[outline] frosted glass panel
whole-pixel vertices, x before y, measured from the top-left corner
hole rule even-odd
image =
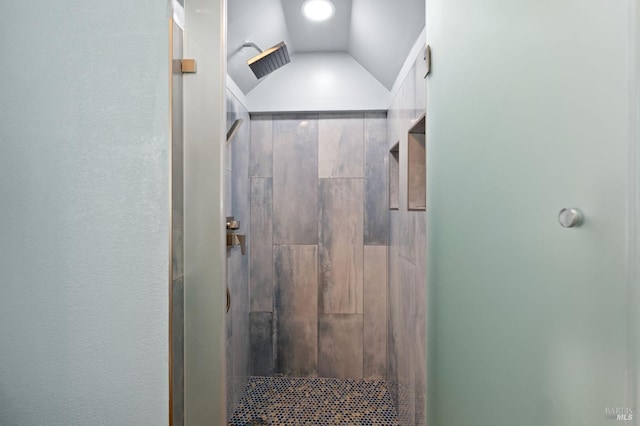
[[[184,79],[184,265],[185,351],[185,425],[211,425],[224,423],[226,404],[225,386],[226,380],[225,334],[227,322],[226,309],[226,268],[224,184],[226,127],[225,122],[225,70],[226,47],[224,42],[226,7],[226,0],[188,0],[185,5],[184,54],[186,58],[197,58],[197,72]]]
[[[430,0],[427,13],[427,37],[433,52],[433,69],[428,81],[428,122],[427,131],[430,291],[429,414],[432,426],[511,425],[529,426],[570,425],[591,426],[609,424],[606,408],[633,407],[627,375],[629,343],[627,238],[629,234],[627,201],[629,164],[631,86],[629,54],[632,50],[633,2],[601,0],[551,2],[487,0]],[[562,229],[556,216],[565,207],[581,209],[585,218],[582,226]]]

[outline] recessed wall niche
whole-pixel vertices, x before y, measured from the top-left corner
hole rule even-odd
[[[399,171],[400,155],[400,145],[398,141],[391,149],[389,152],[389,210],[399,210],[400,175]]]
[[[410,129],[408,133],[408,210],[426,210],[426,167],[425,130],[426,116],[424,113]]]

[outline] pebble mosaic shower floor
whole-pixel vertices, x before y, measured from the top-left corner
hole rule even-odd
[[[235,426],[271,425],[276,426],[301,426],[305,425],[322,426],[352,425],[383,426],[398,426],[398,419],[385,383],[381,381],[342,379],[310,378],[252,377],[228,425]]]

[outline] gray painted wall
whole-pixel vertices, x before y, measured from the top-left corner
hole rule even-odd
[[[425,306],[426,290],[426,211],[408,211],[407,194],[407,166],[409,159],[407,153],[408,130],[425,111],[425,65],[423,52],[419,52],[412,68],[402,83],[393,101],[388,113],[388,136],[387,151],[399,142],[400,151],[399,172],[399,210],[390,210],[389,242],[388,287],[388,354],[387,358],[388,376],[392,395],[395,401],[401,424],[423,425],[424,419],[426,376]]]
[[[251,122],[251,250],[250,254],[252,374],[322,377],[386,378],[386,285],[387,203],[386,114],[377,112],[350,112],[344,113],[253,115]]]
[[[118,424],[159,425],[168,423],[169,165],[168,21],[170,9],[165,2],[91,2],[36,0],[16,3],[5,9],[0,29],[3,77],[0,81],[0,128],[2,133],[0,227],[0,283],[0,425],[107,425]]]

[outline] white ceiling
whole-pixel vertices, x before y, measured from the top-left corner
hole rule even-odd
[[[244,41],[251,41],[265,49],[285,40],[293,63],[297,54],[323,52],[345,52],[351,56],[385,87],[390,90],[406,58],[424,27],[425,17],[425,0],[333,0],[337,11],[331,20],[319,23],[309,21],[301,15],[301,6],[304,0],[228,0],[228,74],[246,95],[270,75],[258,81],[245,62],[257,53],[253,48],[241,48]]]

